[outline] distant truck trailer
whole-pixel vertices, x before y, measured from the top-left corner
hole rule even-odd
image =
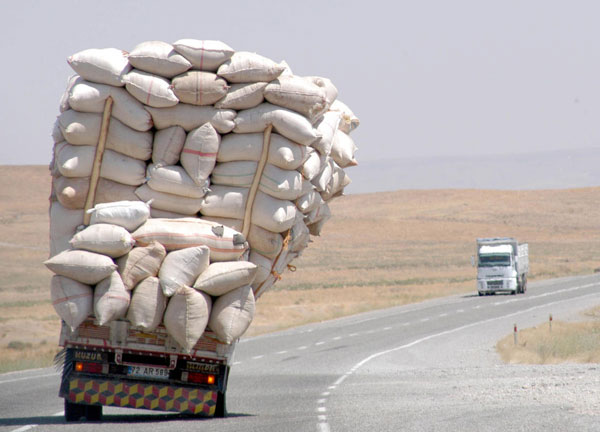
[[[477,238],[476,244],[477,288],[479,296],[504,292],[512,294],[525,293],[527,286],[527,276],[529,268],[528,243],[519,244],[517,239],[506,237],[500,238]]]

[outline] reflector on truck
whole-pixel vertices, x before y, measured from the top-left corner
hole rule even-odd
[[[217,392],[215,391],[157,384],[139,383],[129,383],[121,381],[80,378],[69,379],[68,386],[68,391],[65,395],[61,395],[71,402],[81,404],[104,405],[177,412],[209,416],[214,416],[217,399]]]

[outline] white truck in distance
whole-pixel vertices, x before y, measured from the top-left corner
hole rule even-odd
[[[527,284],[527,274],[529,270],[528,243],[519,244],[515,238],[504,238],[478,238],[476,242],[477,248],[477,288],[479,296],[503,292],[512,294],[525,293]]]

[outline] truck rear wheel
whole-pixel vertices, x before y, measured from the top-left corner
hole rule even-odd
[[[221,392],[218,392],[217,398],[217,402],[214,416],[217,418],[223,418],[227,417],[227,414],[225,398],[225,394]]]
[[[88,405],[72,403],[65,399],[64,408],[65,415],[65,419],[67,422],[88,421],[97,421],[101,420],[102,414],[102,405]]]

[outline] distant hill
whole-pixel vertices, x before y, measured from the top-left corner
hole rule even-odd
[[[510,154],[487,156],[472,156],[405,158],[365,161],[361,161],[360,153],[356,154],[360,165],[346,170],[353,183],[346,188],[346,193],[350,194],[413,189],[475,189],[518,190],[563,189],[596,186],[600,185],[600,148],[516,154]]]

